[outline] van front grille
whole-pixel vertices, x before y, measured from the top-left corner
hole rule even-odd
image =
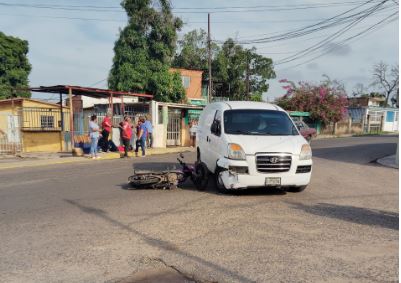
[[[290,155],[277,155],[271,154],[273,155],[263,154],[257,154],[256,157],[256,168],[258,172],[265,173],[276,173],[287,172],[290,170],[291,166],[292,159]]]

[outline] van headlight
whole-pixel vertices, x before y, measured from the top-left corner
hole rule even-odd
[[[309,144],[304,144],[301,149],[300,156],[299,155],[299,160],[308,160],[312,158],[312,152],[311,148]]]
[[[245,152],[244,151],[240,145],[234,143],[230,143],[228,146],[228,157],[229,159],[240,160],[245,160],[246,158]]]

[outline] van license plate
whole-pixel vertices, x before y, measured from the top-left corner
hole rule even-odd
[[[280,186],[281,184],[281,178],[279,177],[267,177],[265,180],[265,185],[268,186]]]

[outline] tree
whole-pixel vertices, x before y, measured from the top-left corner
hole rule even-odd
[[[372,86],[379,86],[383,93],[385,97],[385,106],[388,106],[388,102],[391,96],[396,96],[398,91],[399,75],[399,69],[398,65],[393,65],[389,71],[389,65],[388,65],[383,62],[379,62],[378,64],[374,65],[373,72],[373,79]]]
[[[31,66],[27,57],[28,50],[29,52],[28,42],[15,37],[8,36],[1,32],[0,33],[0,99],[5,99],[13,96],[30,97],[30,92],[28,91],[21,90],[21,88],[27,88],[29,84],[28,77],[31,70]]]
[[[353,92],[352,90],[352,95],[355,97],[361,97],[366,95],[367,93],[367,88],[361,83],[357,83],[354,87]]]
[[[318,84],[313,84],[306,82],[295,83],[287,80],[280,80],[281,83],[286,83],[283,87],[287,92],[284,96],[276,100],[276,103],[287,111],[304,111],[309,112],[312,119],[323,121],[323,124],[327,124],[340,121],[346,115],[347,111],[346,107],[348,103],[347,96],[342,85],[336,81],[326,80]]]
[[[206,80],[208,79],[208,40],[207,33],[202,29],[197,30],[193,30],[189,32],[184,35],[183,39],[178,41],[178,50],[176,54],[172,63],[173,67],[189,69],[202,70],[203,72],[203,79]],[[212,59],[215,57],[219,50],[219,47],[214,43],[211,44],[212,54]]]
[[[269,85],[267,81],[269,79],[275,78],[275,73],[273,69],[273,64],[272,60],[256,53],[256,48],[245,49],[240,45],[236,44],[232,39],[227,39],[213,62],[213,80],[219,82],[215,89],[216,95],[228,97],[235,100],[250,100],[253,95],[261,96],[262,93],[268,91]]]
[[[179,18],[175,18],[171,11],[170,1],[166,0],[161,0],[157,1],[158,7],[155,6],[154,1],[148,0],[124,0],[121,4],[126,11],[128,16],[128,24],[124,29],[120,31],[120,36],[115,45],[114,49],[115,55],[113,61],[113,65],[109,75],[108,83],[110,88],[123,91],[148,92],[154,95],[156,100],[170,102],[178,102],[184,99],[185,93],[181,80],[177,74],[169,71],[169,70],[175,51],[177,36],[177,32],[182,26],[182,22]]]

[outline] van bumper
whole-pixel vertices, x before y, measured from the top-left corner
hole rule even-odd
[[[257,172],[254,158],[248,156],[246,160],[241,161],[231,160],[225,158],[221,159],[217,162],[218,166],[227,169],[231,166],[248,166],[248,174],[241,174],[228,170],[221,172],[220,177],[226,188],[227,189],[242,189],[258,187],[270,187],[266,185],[266,178],[276,177],[280,178],[281,182],[280,186],[272,186],[275,187],[281,187],[304,186],[308,185],[310,182],[312,170],[307,173],[296,173],[297,167],[300,166],[312,166],[312,160],[299,160],[297,156],[293,156],[291,168],[288,172],[276,173],[261,173]]]

